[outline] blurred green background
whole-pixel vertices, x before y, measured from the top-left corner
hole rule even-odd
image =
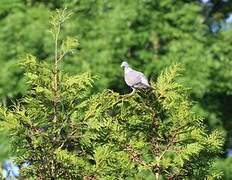
[[[151,79],[155,80],[157,76],[163,68],[175,62],[180,62],[186,69],[180,81],[186,86],[190,88],[190,94],[194,104],[195,111],[204,118],[209,130],[219,129],[225,133],[226,139],[224,150],[220,159],[217,163],[216,167],[224,172],[224,179],[232,179],[232,159],[228,157],[232,154],[229,150],[232,146],[232,37],[232,0],[226,0],[100,0],[0,0],[0,98],[4,105],[8,106],[25,94],[27,87],[23,74],[18,62],[29,52],[42,61],[52,61],[53,49],[52,38],[48,28],[50,15],[58,8],[67,8],[72,14],[65,30],[65,34],[73,35],[79,39],[80,43],[79,51],[73,56],[66,58],[63,64],[64,71],[70,74],[75,74],[89,71],[93,75],[97,76],[95,83],[95,91],[98,92],[106,88],[122,93],[127,93],[131,91],[125,84],[123,80],[123,72],[120,65],[123,60],[127,60],[135,69],[142,71]],[[0,148],[0,159],[4,158],[7,153],[7,144],[2,136]]]

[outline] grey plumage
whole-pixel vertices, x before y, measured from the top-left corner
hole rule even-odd
[[[128,63],[124,61],[123,63],[122,61],[121,67],[125,68],[124,69],[124,79],[127,85],[131,87],[133,90],[132,94],[133,93],[135,89],[145,89],[150,88],[150,84],[149,86],[148,80],[144,74],[138,71],[134,70],[131,68],[130,68]]]

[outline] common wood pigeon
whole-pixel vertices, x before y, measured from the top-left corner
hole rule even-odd
[[[125,60],[123,63],[122,61],[121,67],[125,68],[124,69],[124,79],[127,85],[131,87],[133,90],[131,94],[133,94],[134,93],[136,89],[145,89],[150,88],[150,86],[148,82],[148,80],[144,74],[129,67],[129,65]]]

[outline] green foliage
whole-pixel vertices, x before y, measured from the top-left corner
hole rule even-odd
[[[215,177],[218,175],[211,171],[210,167],[215,156],[219,153],[223,143],[221,134],[217,131],[208,134],[201,120],[191,109],[191,105],[186,95],[186,89],[175,81],[180,66],[176,65],[160,74],[156,83],[153,83],[154,90],[145,93],[140,92],[132,96],[120,96],[119,94],[109,91],[104,92],[102,95],[96,97],[98,104],[90,103],[94,107],[98,107],[103,110],[98,113],[93,111],[93,121],[96,122],[95,118],[105,124],[105,129],[109,129],[108,133],[104,135],[104,140],[110,144],[115,144],[120,147],[118,151],[125,151],[129,154],[130,160],[135,164],[130,170],[138,173],[130,175],[139,178],[139,172],[143,172],[147,171],[158,179],[162,177],[163,179],[194,178]],[[101,171],[104,172],[104,167]]]
[[[231,168],[232,158],[230,157],[229,157],[225,159],[218,159],[215,164],[214,167],[214,171],[215,169],[222,172],[222,179],[226,180],[230,180],[232,178],[231,171],[232,166]]]
[[[102,90],[108,88],[122,92],[126,92],[125,84],[121,81],[122,75],[116,70],[123,59],[127,59],[134,66],[142,70],[154,80],[164,67],[171,64],[176,61],[181,62],[186,70],[181,80],[184,85],[191,88],[191,98],[195,101],[199,102],[196,108],[206,119],[211,128],[217,127],[221,129],[225,128],[230,129],[230,122],[232,115],[226,107],[232,105],[224,100],[231,99],[231,73],[230,69],[231,35],[230,31],[213,34],[209,31],[209,22],[217,16],[215,14],[225,12],[219,17],[226,17],[228,9],[223,7],[229,7],[231,2],[219,2],[213,1],[212,7],[204,5],[199,1],[141,0],[116,1],[112,0],[105,1],[101,0],[58,1],[16,0],[9,2],[5,0],[0,4],[0,23],[1,27],[0,34],[0,61],[2,77],[0,81],[0,94],[3,100],[7,102],[7,97],[13,97],[25,93],[26,87],[22,76],[22,72],[15,62],[20,57],[26,52],[34,54],[39,60],[43,59],[47,61],[53,56],[52,51],[52,45],[47,26],[47,19],[55,8],[67,7],[72,9],[73,15],[64,31],[64,34],[77,35],[81,41],[79,53],[67,59],[63,63],[64,71],[73,74],[80,72],[88,72],[99,77],[99,81],[95,82],[94,90]]]
[[[77,156],[82,152],[81,148],[76,155],[70,156],[68,151],[62,149],[60,148],[68,146],[68,150],[76,151],[79,146],[78,138],[82,137],[82,133],[76,131],[82,126],[86,126],[72,117],[77,109],[76,102],[80,104],[89,96],[89,88],[91,85],[91,79],[88,73],[81,75],[72,77],[61,74],[57,65],[52,68],[46,63],[38,62],[35,57],[28,55],[26,59],[22,64],[24,65],[26,71],[25,74],[31,89],[27,96],[25,97],[16,105],[6,113],[2,113],[1,129],[6,131],[12,137],[12,146],[16,148],[16,151],[19,157],[17,162],[21,163],[28,161],[32,162],[32,166],[28,170],[24,170],[25,177],[30,176],[28,177],[55,178],[61,177],[70,178],[77,178],[82,175],[79,171],[80,163],[73,167],[73,163],[86,161]],[[57,18],[52,22],[54,39],[56,43],[56,48],[54,64],[55,66],[61,60],[63,56],[69,52],[73,52],[77,44],[75,39],[64,41],[62,48],[59,52],[57,48],[59,31],[62,24],[66,19],[65,11],[59,11]],[[62,162],[67,161],[67,163]]]
[[[1,141],[0,147],[0,151],[1,149],[0,154],[0,162],[1,162],[10,156],[11,154],[12,156],[10,146],[9,147],[9,142],[6,140],[8,140],[7,136],[8,137],[5,131],[3,133],[1,130],[0,135],[1,135],[0,138],[0,143]],[[1,166],[1,163],[0,164]]]
[[[93,81],[89,73],[72,76],[63,73],[60,67],[60,62],[67,53],[73,52],[78,44],[77,40],[70,38],[62,42],[59,37],[64,22],[69,15],[64,11],[57,11],[56,15],[51,18],[55,52],[53,65],[39,61],[33,55],[28,55],[22,63],[30,90],[25,97],[9,108],[1,108],[0,130],[7,132],[10,144],[15,150],[17,161],[20,165],[26,161],[32,162],[30,166],[22,168],[22,178],[52,179],[138,179],[146,176],[151,179],[170,178],[170,179],[216,177],[217,175],[210,168],[214,159],[220,152],[223,142],[221,134],[217,131],[207,132],[201,120],[192,109],[192,106],[187,96],[188,91],[175,79],[180,69],[179,65],[175,65],[161,73],[156,82],[152,82],[153,89],[146,92],[137,92],[133,96],[123,95],[108,90],[95,94],[91,94]]]

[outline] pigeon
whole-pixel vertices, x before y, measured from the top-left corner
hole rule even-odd
[[[125,60],[123,63],[122,61],[121,67],[125,68],[124,69],[124,79],[127,85],[133,89],[131,90],[133,90],[131,94],[133,94],[134,93],[136,89],[146,89],[151,88],[150,84],[149,84],[148,80],[144,74],[129,67],[129,65]]]

